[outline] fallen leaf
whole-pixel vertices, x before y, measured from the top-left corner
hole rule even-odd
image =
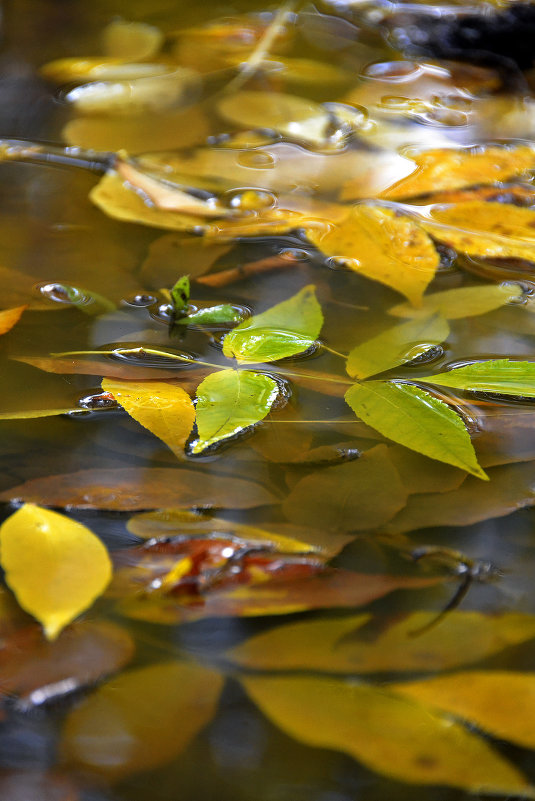
[[[20,605],[42,623],[46,637],[50,640],[55,640],[65,626],[86,609],[101,595],[111,578],[112,567],[107,551],[101,541],[85,526],[62,515],[30,504],[25,504],[5,521],[0,528],[0,562],[6,574],[6,582],[15,594]]]
[[[23,313],[27,307],[25,304],[11,309],[0,311],[0,334],[3,334],[7,332],[16,325]]]
[[[427,392],[411,384],[376,381],[368,381],[352,386],[345,394],[346,401],[360,419],[393,441],[427,456],[463,469],[481,479],[487,480],[485,472],[480,467],[468,432],[461,417],[445,403]]]
[[[484,285],[447,290],[426,295],[420,307],[416,309],[408,303],[399,304],[389,309],[388,313],[397,317],[412,317],[423,316],[439,312],[445,319],[458,319],[485,314],[520,298],[522,293],[521,287],[517,284],[509,283],[496,285]]]
[[[212,445],[242,432],[249,427],[261,421],[269,412],[279,393],[279,388],[275,380],[267,375],[246,370],[236,370],[230,369],[212,373],[207,376],[199,386],[197,390],[196,420],[198,437],[193,444],[192,453],[200,453]]]
[[[508,359],[477,361],[445,372],[421,378],[424,383],[429,383],[471,391],[487,392],[513,396],[531,398],[535,397],[535,363],[524,361],[516,361]]]
[[[181,387],[157,381],[134,382],[115,379],[103,379],[102,384],[103,391],[111,393],[129,415],[165,443],[179,459],[184,458],[184,447],[195,420],[195,409],[188,393]]]
[[[157,27],[141,22],[133,22],[120,19],[116,19],[109,23],[103,30],[101,37],[103,49],[107,56],[132,61],[146,59],[156,54],[163,44],[164,38],[163,34]]]
[[[6,501],[22,500],[60,507],[130,511],[179,506],[185,507],[248,508],[276,503],[277,499],[270,491],[251,481],[210,474],[187,468],[132,468],[91,469],[41,478],[32,479],[1,494],[0,499]]]
[[[517,146],[495,146],[467,148],[450,148],[424,151],[411,156],[416,165],[416,171],[384,191],[380,196],[389,199],[403,199],[435,192],[503,181],[513,176],[521,175],[532,169],[535,164],[535,149],[527,144]]]
[[[395,445],[388,448],[388,455],[399,474],[403,484],[410,494],[419,493],[442,493],[458,488],[467,477],[465,471],[445,463],[434,460],[400,445]]]
[[[277,360],[301,353],[313,345],[320,332],[323,322],[323,315],[315,294],[315,286],[309,285],[300,290],[296,295],[270,308],[266,311],[247,319],[226,335],[223,342],[223,354],[229,358],[235,358],[240,362],[259,363]]]
[[[39,72],[43,78],[58,84],[69,84],[96,81],[129,80],[144,77],[152,77],[164,74],[169,71],[169,66],[165,64],[156,62],[151,63],[143,62],[137,62],[133,59],[126,60],[122,56],[108,54],[104,56],[86,57],[70,57],[53,60],[40,67]]]
[[[287,518],[294,524],[318,526],[333,530],[359,531],[377,528],[393,517],[406,503],[407,495],[399,476],[388,456],[386,445],[378,445],[362,454],[357,460],[319,470],[301,479],[294,487],[282,505]]]
[[[535,749],[535,735],[532,724],[535,707],[535,673],[504,671],[479,671],[475,670],[413,682],[401,683],[390,685],[391,690],[429,706],[449,713],[476,726],[485,732],[495,737],[512,742],[525,748]]]
[[[417,495],[409,499],[407,505],[396,517],[386,524],[385,529],[388,533],[401,533],[421,528],[430,528],[436,526],[460,526],[469,525],[484,520],[505,516],[523,508],[535,505],[535,464],[531,462],[516,464],[511,464],[490,468],[488,472],[489,482],[483,483],[469,476],[458,489],[445,493],[433,493],[425,495]]]
[[[354,347],[349,354],[346,368],[349,375],[354,378],[363,379],[385,371],[410,361],[426,352],[431,347],[444,341],[449,336],[449,327],[446,321],[438,314],[432,314],[428,316],[418,317],[413,321],[389,328],[372,338]]]
[[[306,230],[307,238],[324,254],[330,258],[345,264],[356,273],[380,282],[405,295],[413,305],[419,306],[424,292],[439,266],[440,258],[431,239],[423,229],[409,217],[397,214],[389,208],[360,204],[352,208],[343,223],[333,226],[328,230]]]
[[[141,267],[140,277],[146,286],[155,289],[171,286],[180,274],[188,275],[192,279],[202,275],[208,271],[217,260],[229,251],[229,245],[207,243],[205,239],[188,238],[177,234],[166,234],[153,241],[149,247],[147,255]]]
[[[439,626],[425,630],[417,637],[412,636],[413,632],[422,629],[436,617],[434,612],[413,612],[403,617],[399,622],[394,619],[385,629],[383,619],[378,619],[378,628],[374,629],[375,620],[371,614],[354,615],[349,617],[302,621],[283,625],[252,637],[226,653],[227,658],[241,666],[258,670],[308,670],[359,675],[376,672],[427,671],[441,671],[480,661],[509,647],[531,640],[535,635],[535,616],[512,613],[488,616],[478,612],[451,611],[441,622]]]
[[[125,673],[102,686],[69,713],[64,726],[62,738],[63,757],[70,763],[115,778],[122,777],[166,764],[180,754],[197,734],[214,716],[224,680],[219,674],[194,663],[174,661],[142,667]]]
[[[478,793],[492,793],[533,797],[532,789],[525,777],[480,737],[438,712],[384,689],[332,678],[300,677],[241,677],[240,681],[253,702],[258,705],[265,715],[288,735],[312,747],[338,750],[360,761],[373,770],[398,780],[418,784],[446,785]]]
[[[18,695],[17,707],[26,710],[34,706],[39,706],[57,698],[95,683],[105,676],[120,670],[131,660],[134,652],[134,643],[127,631],[109,622],[83,622],[74,624],[67,629],[53,642],[44,642],[38,626],[26,626],[4,639],[0,657],[0,683],[2,693]]]

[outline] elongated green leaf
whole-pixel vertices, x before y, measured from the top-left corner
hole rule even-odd
[[[230,304],[222,304],[200,309],[177,321],[181,324],[191,325],[189,324],[203,325],[223,323],[240,322],[243,318],[243,312]]]
[[[292,737],[311,746],[335,749],[348,754],[374,770],[402,781],[420,784],[442,784],[482,793],[501,793],[533,797],[533,793],[526,779],[481,737],[472,733],[442,713],[432,711],[428,707],[381,688],[347,682],[338,678],[301,677],[245,677],[241,682],[252,699],[272,721]]]
[[[392,440],[432,458],[457,466],[483,479],[488,478],[479,465],[468,433],[460,417],[443,402],[416,386],[400,383],[372,381],[361,384],[356,384],[347,391],[345,398],[348,404],[361,420]]]
[[[323,315],[315,294],[315,287],[311,285],[305,287],[296,295],[258,315],[252,317],[239,325],[224,338],[223,354],[230,358],[234,357],[240,362],[268,362],[287,357],[303,352],[313,345],[320,332],[323,322]]]
[[[200,453],[211,445],[236,434],[248,427],[262,420],[268,413],[278,394],[278,384],[267,375],[246,370],[234,370],[230,369],[208,375],[199,386],[197,392],[197,425],[199,436],[193,447],[193,453]]]
[[[446,321],[438,314],[432,314],[389,328],[371,339],[356,346],[349,354],[346,368],[349,375],[354,378],[363,379],[410,361],[425,352],[432,346],[443,342],[449,334],[449,327]]]
[[[190,283],[189,276],[183,276],[178,279],[170,290],[170,294],[174,311],[178,315],[186,314],[190,295]]]
[[[535,398],[535,362],[515,361],[506,359],[477,362],[442,373],[425,377],[421,381],[465,390],[494,392],[507,395],[512,395]]]
[[[420,317],[435,312],[439,312],[447,319],[457,319],[480,315],[501,307],[511,300],[518,299],[522,293],[521,288],[514,284],[466,287],[434,293],[424,297],[422,305],[417,308],[408,303],[401,303],[389,309],[389,314],[398,317]]]

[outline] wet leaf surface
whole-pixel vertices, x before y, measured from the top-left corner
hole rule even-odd
[[[453,369],[445,373],[425,377],[425,382],[471,391],[495,392],[504,395],[512,395],[518,397],[535,397],[535,363],[523,361],[515,361],[508,359],[477,362]]]

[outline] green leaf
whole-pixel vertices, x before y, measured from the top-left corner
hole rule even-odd
[[[176,315],[185,315],[187,312],[188,304],[190,296],[190,283],[189,276],[181,276],[175,283],[170,292],[173,309]]]
[[[211,445],[234,435],[263,419],[268,413],[278,394],[278,386],[275,380],[266,375],[246,370],[240,371],[230,369],[208,375],[197,388],[197,425],[199,437],[193,447],[193,453],[198,454]]]
[[[457,319],[484,314],[498,308],[521,296],[522,291],[518,284],[503,284],[499,285],[487,285],[461,288],[434,293],[424,297],[422,305],[417,308],[408,303],[401,303],[389,309],[389,314],[398,317],[420,317],[433,313],[439,312],[447,319]]]
[[[535,362],[515,361],[508,359],[500,359],[472,363],[443,373],[429,376],[421,379],[423,382],[472,391],[496,392],[502,394],[535,398]]]
[[[460,417],[444,403],[425,391],[413,385],[402,383],[372,381],[361,384],[356,384],[347,391],[345,397],[346,401],[361,420],[392,440],[432,458],[459,467],[487,481],[487,476],[479,465],[468,433]]]
[[[447,785],[479,793],[500,793],[533,797],[532,789],[524,776],[478,735],[469,731],[443,713],[433,711],[428,707],[382,688],[335,678],[299,676],[274,677],[248,676],[240,679],[248,694],[269,719],[289,735],[310,746],[338,750],[355,758],[373,770],[401,781],[420,784]]]
[[[186,317],[181,318],[178,323],[186,325],[194,324],[198,325],[202,325],[239,322],[243,319],[244,313],[234,306],[230,304],[222,304],[218,305],[199,309]]]
[[[242,362],[269,362],[301,353],[313,345],[320,332],[323,322],[323,315],[315,294],[315,287],[309,284],[291,298],[267,310],[244,321],[225,337],[223,345],[224,355]]]
[[[444,341],[449,333],[449,327],[446,321],[438,313],[423,317],[419,317],[406,323],[389,328],[378,335],[356,346],[349,354],[346,368],[349,375],[355,378],[362,379],[385,371],[409,361],[424,353],[431,347]]]

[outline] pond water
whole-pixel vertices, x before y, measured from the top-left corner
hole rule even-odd
[[[9,801],[452,801],[469,797],[534,798],[535,604],[533,597],[535,474],[535,186],[535,74],[525,62],[521,32],[531,26],[530,4],[473,4],[471,26],[478,47],[467,52],[458,8],[424,4],[186,3],[179,0],[16,0],[3,8],[0,90],[1,454],[0,458],[1,556],[6,578],[0,597],[0,797]],[[113,561],[113,578],[95,575],[97,561],[74,522],[81,523],[103,542]],[[46,610],[58,602],[69,610],[56,639]],[[74,537],[74,563],[64,559]]]

